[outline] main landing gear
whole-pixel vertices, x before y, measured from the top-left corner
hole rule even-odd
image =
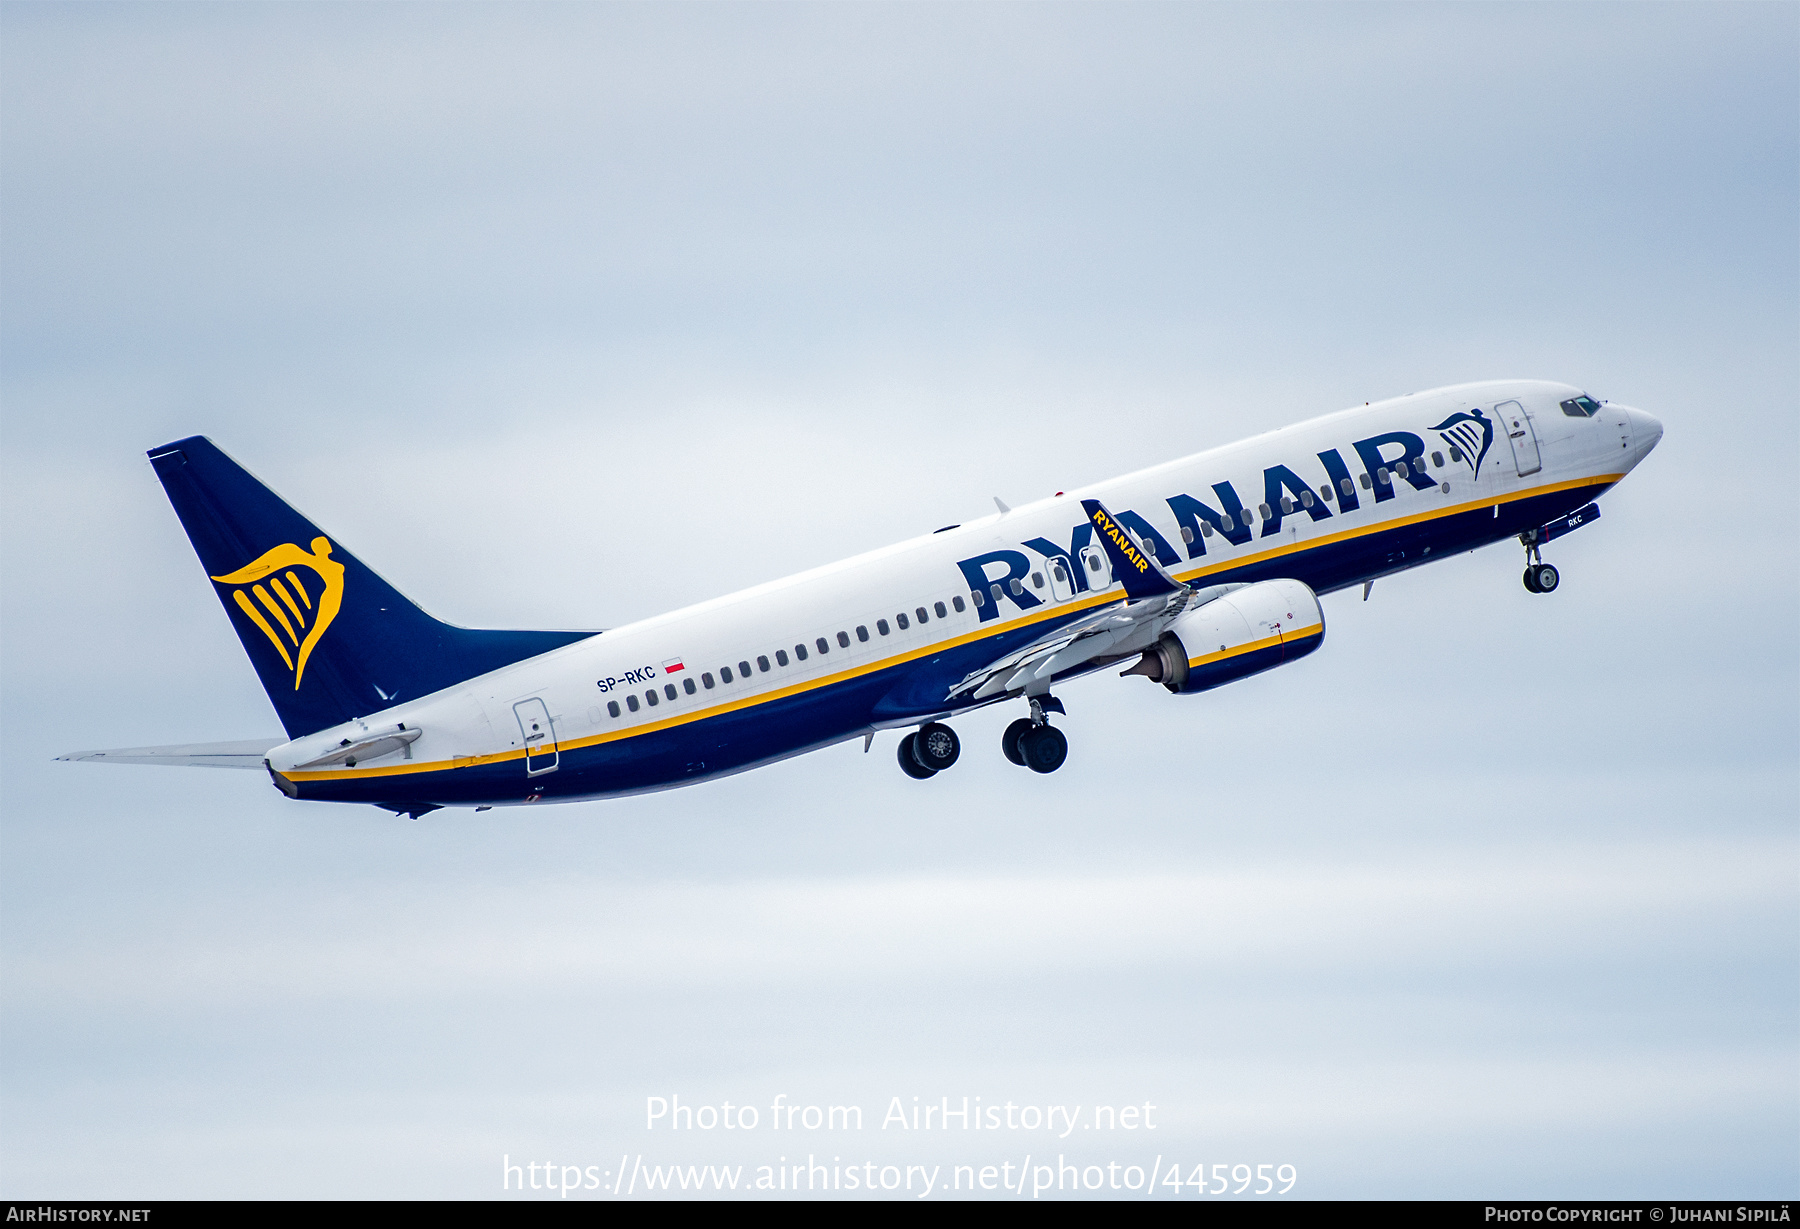
[[[1537,530],[1529,530],[1519,536],[1527,552],[1527,565],[1523,575],[1524,588],[1535,594],[1545,594],[1555,591],[1560,582],[1560,575],[1555,566],[1542,562]]]
[[[1049,724],[1045,712],[1046,706],[1061,713],[1062,705],[1050,697],[1045,697],[1047,705],[1036,698],[1031,699],[1031,717],[1017,719],[1006,728],[1002,740],[1003,755],[1012,763],[1029,768],[1038,773],[1050,773],[1061,767],[1066,758],[1068,747],[1066,736],[1059,730]]]
[[[921,780],[930,778],[955,763],[960,753],[960,743],[954,731],[943,723],[931,722],[908,734],[899,742],[897,757],[900,767],[910,777]]]
[[[1059,700],[1047,695],[1031,699],[1031,716],[1014,721],[1003,734],[1002,749],[1008,761],[1043,774],[1054,772],[1064,763],[1069,747],[1064,733],[1048,724],[1047,712],[1065,712]],[[960,755],[960,742],[952,728],[938,722],[930,722],[901,738],[897,748],[897,760],[902,771],[912,779],[925,780],[953,765]]]

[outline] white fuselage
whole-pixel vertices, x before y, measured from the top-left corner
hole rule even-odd
[[[1628,473],[1657,442],[1661,426],[1642,412],[1606,403],[1591,417],[1558,409],[1580,389],[1537,381],[1502,381],[1438,389],[1331,414],[627,625],[273,749],[269,767],[311,796],[352,798],[351,783],[461,805],[588,797],[668,787],[746,768],[881,728],[908,726],[1003,698],[953,702],[945,683],[1083,611],[1122,600],[1119,584],[1078,549],[1082,498],[1099,499],[1124,521],[1136,517],[1163,566],[1180,582],[1296,575],[1323,593],[1521,531],[1513,511],[1528,508],[1539,524],[1581,505]],[[301,769],[344,743],[402,725],[417,739],[370,762]],[[1478,465],[1473,446],[1452,450],[1477,429],[1431,429],[1459,412],[1497,421],[1516,402],[1528,418],[1522,439],[1500,423]],[[1426,448],[1404,477],[1369,472],[1404,455],[1407,444],[1366,445],[1396,431],[1418,437]],[[1252,515],[1232,517],[1233,536],[1192,513],[1198,503],[1220,514],[1233,493]],[[530,718],[541,712],[551,727],[532,736]],[[1281,481],[1284,473],[1304,484],[1307,500]]]

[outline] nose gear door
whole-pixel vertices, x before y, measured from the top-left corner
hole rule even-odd
[[[517,702],[513,706],[524,739],[526,771],[528,776],[536,776],[555,771],[559,765],[558,749],[551,719],[544,701],[538,697]]]
[[[1514,457],[1517,475],[1521,477],[1538,472],[1542,467],[1538,443],[1529,416],[1518,401],[1506,401],[1495,406],[1494,411],[1508,436]]]

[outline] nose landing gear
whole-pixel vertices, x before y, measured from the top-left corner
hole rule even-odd
[[[1031,717],[1018,719],[1008,726],[1002,737],[1002,752],[1009,761],[1039,773],[1052,773],[1064,763],[1068,748],[1066,736],[1059,730],[1049,725],[1045,710],[1063,711],[1061,704],[1052,697],[1045,696],[1042,702],[1036,698],[1031,699]]]
[[[1554,591],[1560,583],[1560,575],[1555,567],[1542,561],[1540,551],[1542,539],[1540,530],[1528,530],[1520,535],[1520,540],[1527,552],[1527,565],[1523,575],[1524,588],[1535,594],[1546,594]]]

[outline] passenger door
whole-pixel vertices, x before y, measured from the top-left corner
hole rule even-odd
[[[1096,546],[1089,546],[1081,549],[1079,553],[1080,564],[1086,571],[1086,584],[1091,591],[1098,592],[1107,589],[1112,583],[1111,565],[1103,548]]]
[[[1515,461],[1516,473],[1521,477],[1538,472],[1542,467],[1538,443],[1529,416],[1518,401],[1507,401],[1496,405],[1494,412],[1508,436]]]
[[[513,705],[524,741],[526,772],[529,777],[556,771],[558,765],[558,749],[551,718],[544,702],[540,697],[517,702]]]

